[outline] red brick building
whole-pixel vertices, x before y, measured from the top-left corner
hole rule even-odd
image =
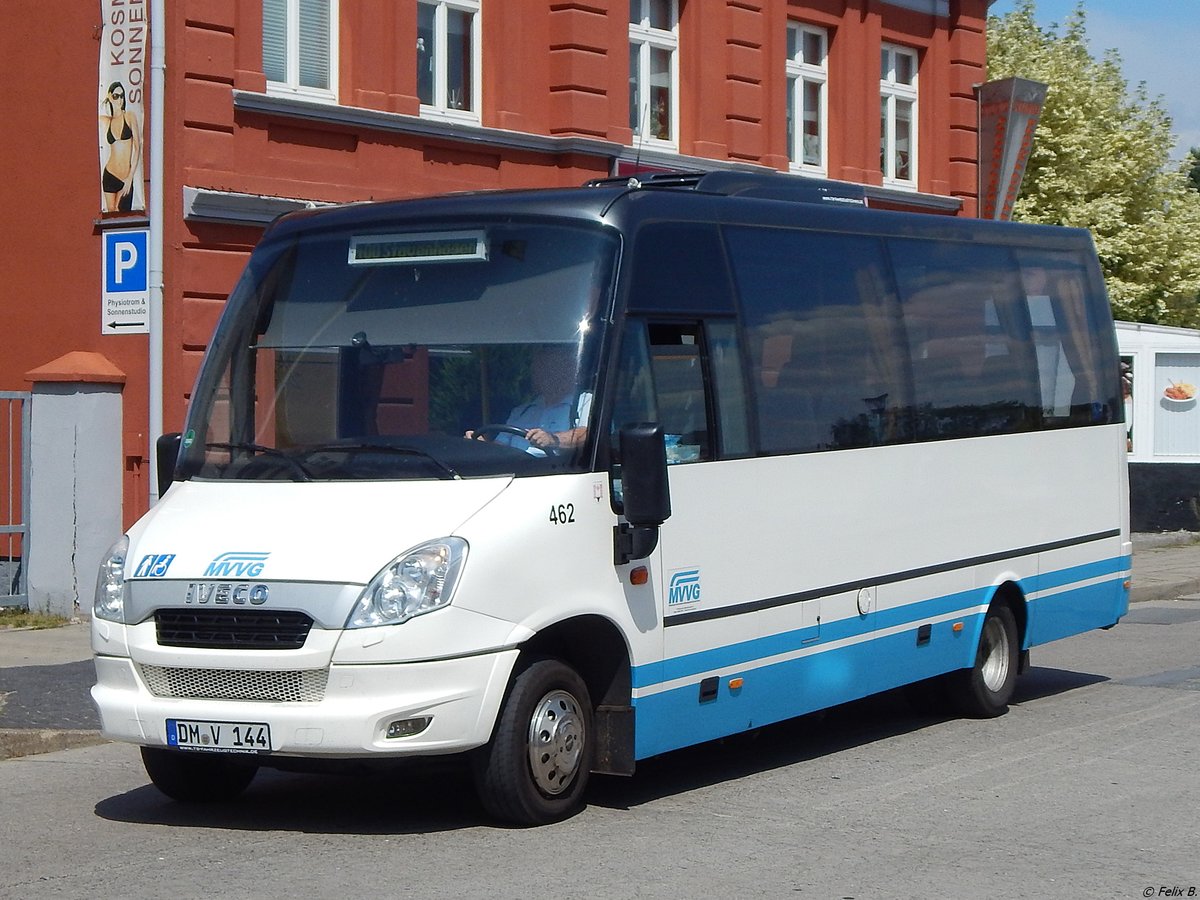
[[[968,217],[976,211],[977,108],[973,86],[984,80],[986,0],[361,0],[180,0],[168,3],[159,29],[165,62],[159,142],[149,100],[153,69],[148,48],[143,73],[127,77],[129,101],[141,87],[143,131],[134,178],[147,198],[155,154],[162,164],[162,428],[178,429],[208,336],[262,226],[280,212],[311,204],[421,195],[454,190],[573,185],[639,165],[682,169],[757,166],[866,184],[871,204]],[[123,374],[124,519],[132,522],[149,503],[151,343],[145,333],[121,333],[102,325],[102,234],[149,225],[148,212],[103,212],[99,157],[123,145],[110,85],[97,78],[98,64],[150,19],[151,0],[105,0],[57,5],[51,18],[35,0],[11,0],[4,42],[20,120],[0,149],[11,192],[3,226],[0,390],[26,390],[28,373],[78,350],[98,355]],[[97,145],[96,96],[101,96],[101,137]]]

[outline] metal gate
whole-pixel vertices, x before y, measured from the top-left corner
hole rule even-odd
[[[31,397],[30,393],[0,391],[0,607],[28,607],[27,565],[29,545],[30,447]]]

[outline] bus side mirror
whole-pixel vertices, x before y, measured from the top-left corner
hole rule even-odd
[[[169,433],[161,436],[157,439],[155,447],[156,453],[156,471],[159,497],[163,495],[172,483],[180,450],[182,434],[178,433]]]
[[[654,424],[641,424],[624,427],[620,432],[622,502],[626,523],[616,527],[614,538],[614,561],[619,565],[649,556],[657,546],[659,526],[671,516],[671,508],[664,437],[661,426]]]

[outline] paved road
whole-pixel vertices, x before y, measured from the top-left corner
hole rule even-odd
[[[992,898],[1132,898],[1200,887],[1200,601],[1140,603],[1116,630],[1093,632],[1035,650],[1033,665],[1008,716],[981,722],[914,715],[895,693],[837,709],[820,722],[806,719],[651,760],[631,779],[598,779],[584,813],[561,825],[525,831],[494,827],[481,816],[462,773],[450,768],[371,777],[320,777],[264,772],[238,804],[196,808],[170,803],[147,784],[135,749],[115,743],[0,762],[0,897],[372,897],[404,895],[423,898],[627,897]]]

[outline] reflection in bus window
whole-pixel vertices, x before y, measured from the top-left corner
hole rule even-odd
[[[609,296],[616,241],[591,228],[486,223],[442,231],[362,228],[297,235],[289,245],[258,255],[237,290],[236,316],[222,322],[189,425],[194,431],[184,444],[185,472],[204,478],[288,480],[400,479],[580,470],[588,464],[587,429],[604,318],[600,303]],[[534,361],[551,347],[562,360],[558,397],[545,400],[571,409],[550,449],[531,449],[533,424],[513,419],[515,408],[529,409],[545,386],[536,383]],[[487,440],[467,441],[463,435],[483,429]]]
[[[1111,323],[1111,312],[1105,300],[1098,273],[1080,267],[1076,255],[1064,252],[1040,250],[1020,250],[1017,255],[1036,348],[1041,406],[1047,427],[1091,424],[1118,420],[1123,414],[1117,384],[1102,384],[1095,376],[1114,360],[1115,350],[1107,330]]]
[[[971,248],[969,253],[957,244],[896,240],[888,242],[895,261],[913,372],[915,425],[920,440],[1024,431],[1036,427],[1038,404],[1034,374],[1036,364],[1029,351],[1029,313],[1022,301],[1019,278],[1010,252],[1004,248]]]
[[[712,458],[699,325],[651,325],[649,331],[651,348],[651,364],[654,381],[658,420],[663,429],[666,443],[667,460],[669,464],[700,461]]]
[[[906,416],[908,389],[900,344],[899,312],[886,275],[881,244],[874,238],[770,229],[730,228],[726,232],[737,285],[742,302],[757,404],[761,452],[776,453],[862,447],[905,440],[907,433]]]

